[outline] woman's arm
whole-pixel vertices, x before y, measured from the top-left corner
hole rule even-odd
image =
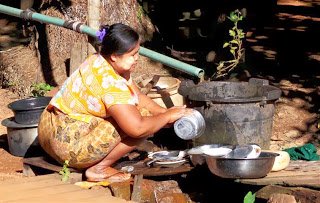
[[[136,106],[132,105],[122,104],[117,104],[112,106],[108,110],[111,116],[112,116],[119,126],[128,136],[137,138],[141,137],[145,137],[155,133],[169,123],[173,123],[184,115],[190,110],[184,107],[173,107],[167,110],[163,113],[159,113],[153,116],[141,116],[141,115]]]

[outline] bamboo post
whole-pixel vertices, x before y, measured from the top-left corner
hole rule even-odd
[[[88,0],[88,26],[94,29],[98,30],[100,25],[100,21],[99,23],[100,17],[100,0]],[[88,49],[88,54],[91,54],[95,52],[95,48],[92,45],[92,43],[90,43],[90,39],[89,38]]]
[[[82,40],[74,44],[71,50],[70,63],[70,69],[68,75],[70,76],[81,64],[87,57],[87,54],[89,43],[86,42],[86,40]]]
[[[32,7],[34,2],[34,0],[20,0],[20,9],[24,10]]]
[[[77,43],[75,43],[71,50],[70,67],[70,73],[68,74],[72,74],[85,59],[87,56],[91,54],[96,52],[96,51],[93,45],[93,39],[89,38],[88,37],[88,41],[81,41]],[[99,28],[100,10],[100,0],[88,0],[88,26],[96,30],[100,29]]]

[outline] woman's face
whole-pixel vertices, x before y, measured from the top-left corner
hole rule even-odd
[[[111,59],[113,68],[120,74],[122,74],[128,72],[128,71],[131,72],[134,68],[136,66],[139,55],[139,53],[140,43],[138,42],[135,47],[131,51],[126,53],[122,55],[111,55]]]

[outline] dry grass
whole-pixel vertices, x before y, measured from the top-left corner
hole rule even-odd
[[[35,81],[38,77],[39,73],[39,62],[34,49],[30,47],[20,46],[8,50],[0,52],[0,56],[1,60],[0,65],[0,74],[3,77],[1,83],[2,87],[7,87],[14,92],[18,94],[21,98],[26,96],[30,94],[30,87]]]

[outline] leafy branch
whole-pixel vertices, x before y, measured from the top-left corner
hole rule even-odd
[[[242,47],[242,39],[243,39],[245,35],[243,31],[243,30],[238,28],[238,22],[243,20],[243,16],[239,10],[234,10],[236,11],[232,11],[228,17],[228,19],[234,23],[234,25],[229,31],[229,35],[232,39],[228,42],[223,43],[223,48],[229,47],[230,51],[232,55],[232,59],[225,61],[220,61],[217,67],[217,70],[211,79],[216,79],[225,76],[231,71],[239,64],[240,60],[243,56],[244,50]]]

